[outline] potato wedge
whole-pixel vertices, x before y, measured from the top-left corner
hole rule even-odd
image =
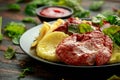
[[[51,26],[49,23],[45,22],[44,21],[43,25],[40,30],[40,34],[39,35],[36,39],[32,44],[31,47],[35,47],[38,43],[44,36],[49,30]]]
[[[68,36],[68,35],[62,32],[54,31],[56,32],[52,32],[50,33],[45,35],[41,41],[39,41],[39,42],[36,49],[37,55],[38,56],[49,61],[58,62],[59,61],[55,53],[56,48],[59,43],[65,38]]]

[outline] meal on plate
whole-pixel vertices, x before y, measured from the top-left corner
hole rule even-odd
[[[40,33],[39,35],[32,44],[31,47],[31,49],[35,49],[36,51],[37,56],[43,59],[54,62],[62,62],[66,64],[71,65],[81,66],[86,65],[86,66],[95,65],[100,66],[100,65],[116,63],[120,62],[120,18],[114,15],[108,16],[109,17],[104,17],[104,16],[99,14],[91,19],[92,20],[84,20],[77,18],[72,17],[67,19],[68,20],[59,19],[53,22],[54,23],[43,22],[43,24],[40,29]]]

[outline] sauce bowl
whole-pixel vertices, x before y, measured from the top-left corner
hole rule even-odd
[[[41,22],[46,21],[51,21],[59,19],[66,19],[72,16],[73,12],[73,10],[71,8],[63,6],[42,6],[44,7],[40,7],[36,9],[36,13]]]

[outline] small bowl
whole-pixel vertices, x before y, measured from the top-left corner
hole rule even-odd
[[[43,6],[43,7],[40,7],[36,9],[36,13],[37,13],[38,18],[40,19],[41,22],[43,22],[43,21],[53,21],[53,20],[57,20],[57,19],[66,19],[72,16],[73,13],[73,10],[70,8],[69,7],[65,7],[65,6]],[[53,10],[53,12],[55,12],[55,14],[54,13],[50,14],[48,11],[45,12],[45,10],[50,9],[51,8]],[[60,10],[60,9],[64,10],[65,12],[62,13]],[[64,14],[60,16],[60,15],[57,16],[56,14],[59,14],[60,13],[60,14]],[[43,9],[45,14],[43,14]],[[48,13],[47,16],[46,13]],[[54,8],[54,9],[53,8]],[[56,9],[55,9],[56,8]],[[49,14],[50,14],[50,15]]]

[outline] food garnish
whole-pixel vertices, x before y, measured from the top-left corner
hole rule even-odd
[[[21,8],[19,4],[15,3],[14,4],[10,4],[7,6],[8,10],[19,11],[20,11],[20,7]]]
[[[4,57],[7,59],[12,59],[14,57],[16,52],[15,51],[10,45],[5,52],[4,55]]]
[[[23,18],[22,22],[28,23],[32,23],[36,25],[38,24],[34,18],[30,17],[26,17],[24,18]]]
[[[22,72],[19,74],[18,79],[19,80],[22,78],[24,78],[27,74],[28,73],[33,72],[33,69],[31,67],[27,67],[25,68],[24,68]]]
[[[89,9],[92,11],[97,11],[101,9],[104,2],[105,1],[94,1],[90,4]]]
[[[6,25],[4,29],[5,33],[8,37],[12,38],[13,43],[15,44],[19,44],[19,40],[21,35],[26,31],[25,25],[22,23],[14,22],[10,22],[10,23]]]

